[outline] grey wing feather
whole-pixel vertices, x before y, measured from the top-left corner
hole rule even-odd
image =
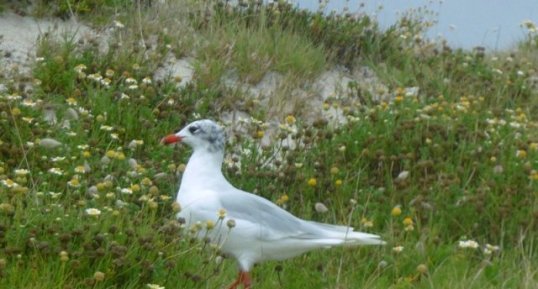
[[[311,221],[307,221],[300,219],[268,200],[253,194],[238,190],[234,190],[228,197],[221,197],[221,202],[223,206],[228,212],[228,217],[250,221],[250,222],[259,226],[259,237],[266,240],[274,240],[282,238],[312,239],[325,238],[342,238],[346,236],[346,232],[353,232],[353,228],[346,226],[321,223]],[[241,194],[241,198],[234,198],[233,195]]]
[[[280,239],[278,238],[300,235],[304,233],[302,229],[304,221],[294,216],[270,201],[256,195],[238,190],[236,193],[241,193],[241,198],[234,198],[233,196],[225,197],[221,197],[221,203],[227,211],[229,218],[249,221],[260,226],[260,236],[264,239]]]

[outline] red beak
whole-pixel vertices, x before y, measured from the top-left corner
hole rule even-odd
[[[176,135],[172,134],[161,139],[160,143],[163,144],[168,145],[174,143],[181,142],[182,138]]]

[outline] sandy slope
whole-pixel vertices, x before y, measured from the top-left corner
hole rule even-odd
[[[333,99],[349,101],[359,101],[348,95],[348,83],[355,82],[363,89],[370,92],[374,101],[387,100],[391,97],[386,86],[379,80],[373,71],[366,67],[358,67],[351,71],[341,66],[335,66],[329,68],[315,79],[309,85],[298,87],[287,87],[285,93],[291,96],[275,101],[275,96],[281,87],[287,85],[283,76],[275,72],[270,72],[257,84],[253,85],[245,83],[235,77],[230,77],[223,79],[224,84],[229,87],[240,90],[255,98],[262,104],[269,107],[274,106],[278,113],[268,112],[270,118],[278,117],[283,113],[293,113],[298,106],[307,106],[306,113],[303,117],[307,122],[312,123],[320,118],[326,120],[329,125],[337,126],[347,122],[341,107],[335,107],[331,106],[327,109],[323,109],[324,103]],[[16,74],[29,75],[31,71],[31,66],[36,60],[36,44],[40,37],[46,35],[54,37],[73,36],[75,41],[93,39],[98,39],[100,45],[106,48],[108,38],[106,29],[101,32],[92,30],[89,26],[73,20],[63,21],[55,18],[43,19],[38,19],[28,16],[21,16],[11,12],[0,13],[0,75],[4,75],[8,79]],[[193,57],[178,59],[169,54],[160,68],[156,70],[153,76],[154,80],[163,80],[168,77],[174,77],[181,80],[177,87],[183,86],[193,79],[194,72],[193,65],[194,61]],[[219,117],[224,123],[234,123],[237,116],[244,119],[251,119],[247,112],[236,111],[223,111]],[[273,126],[267,129],[267,133],[262,142],[267,145],[271,143],[278,126],[279,121],[275,120]],[[5,86],[0,83],[0,92]]]
[[[11,12],[5,12],[0,15],[0,71],[10,74],[14,72],[25,73],[29,72],[29,68],[35,59],[36,43],[39,38],[47,33],[57,36],[70,35],[75,35],[76,40],[95,34],[89,27],[74,21],[64,21],[57,19],[36,19],[32,17],[20,16]]]

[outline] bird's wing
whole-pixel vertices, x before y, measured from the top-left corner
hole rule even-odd
[[[253,224],[258,225],[258,237],[265,240],[274,240],[284,238],[309,239],[332,238],[339,239],[344,238],[346,231],[352,232],[354,230],[347,226],[332,225],[302,220],[296,217],[275,204],[264,198],[253,194],[235,189],[228,190],[224,193],[219,194],[221,205],[227,210],[229,218],[249,221]]]

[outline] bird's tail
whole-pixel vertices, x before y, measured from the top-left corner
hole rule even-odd
[[[344,245],[385,245],[386,243],[385,241],[381,240],[380,236],[372,234],[365,233],[352,231],[351,227],[350,230],[347,234],[348,235],[344,235]]]
[[[323,231],[323,235],[327,238],[334,239],[338,244],[345,245],[383,245],[387,243],[385,241],[381,240],[380,236],[372,234],[361,232],[354,231],[352,227],[314,222],[308,222],[312,225]]]

